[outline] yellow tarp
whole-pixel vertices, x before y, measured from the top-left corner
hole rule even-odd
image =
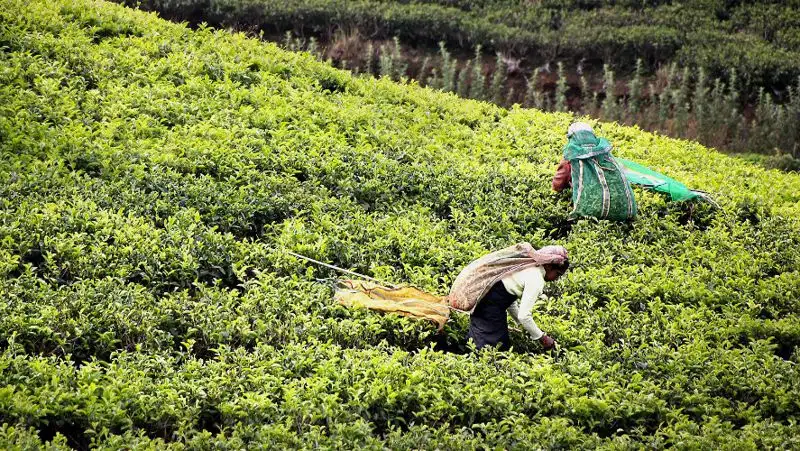
[[[383,287],[371,282],[351,280],[342,280],[335,293],[335,300],[346,306],[353,307],[363,307],[373,310],[390,313],[395,313],[407,316],[433,321],[441,331],[449,317],[450,311],[446,298],[433,295],[411,287],[403,287],[392,289]]]

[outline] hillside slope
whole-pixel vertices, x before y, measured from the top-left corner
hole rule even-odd
[[[81,0],[0,0],[0,402],[0,446],[53,444],[65,447],[254,447],[480,448],[683,447],[789,448],[800,446],[800,272],[800,177],[761,169],[692,144],[609,124],[597,126],[616,146],[616,153],[665,172],[695,188],[713,193],[722,209],[668,203],[661,197],[637,190],[641,217],[633,224],[565,220],[570,197],[551,193],[549,184],[571,116],[505,109],[415,87],[356,77],[241,35],[202,28],[196,31],[109,3]],[[467,318],[455,318],[438,339],[430,324],[335,306],[329,284],[314,279],[334,276],[285,255],[284,248],[380,277],[444,294],[462,266],[489,250],[525,239],[537,246],[558,242],[569,248],[575,268],[549,291],[550,301],[538,307],[536,321],[563,345],[562,352],[546,356],[516,333],[514,352],[465,354],[438,351],[463,346]]]
[[[585,61],[589,66],[607,64],[624,73],[632,73],[638,57],[653,71],[672,62],[695,68],[703,68],[714,77],[726,77],[733,68],[756,94],[760,85],[768,90],[783,90],[795,84],[800,71],[800,26],[797,0],[753,0],[746,2],[718,0],[697,0],[682,2],[667,0],[632,1],[606,0],[487,0],[297,0],[290,2],[279,0],[116,0],[128,5],[158,11],[167,18],[280,34],[290,29],[303,36],[314,35],[329,39],[334,33],[349,34],[357,30],[364,36],[387,38],[397,36],[405,42],[435,44],[441,40],[470,52],[480,44],[486,50],[506,52],[542,64],[559,60]]]

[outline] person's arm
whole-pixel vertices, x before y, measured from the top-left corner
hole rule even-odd
[[[544,335],[532,318],[532,310],[538,298],[543,291],[545,282],[540,268],[531,268],[525,276],[523,293],[519,301],[515,301],[508,309],[512,316],[528,333],[532,339],[537,340],[541,339]]]
[[[559,164],[552,182],[552,189],[557,192],[560,192],[567,188],[571,186],[571,165],[569,160],[563,159]]]

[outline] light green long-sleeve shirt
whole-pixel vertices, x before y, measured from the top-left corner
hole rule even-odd
[[[535,323],[532,317],[532,311],[544,289],[545,282],[544,278],[545,272],[544,268],[539,266],[535,266],[515,273],[502,279],[503,284],[507,291],[518,298],[508,309],[512,316],[529,334],[533,340],[539,340],[544,334]]]

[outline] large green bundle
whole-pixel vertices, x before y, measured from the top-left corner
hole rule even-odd
[[[657,172],[645,166],[632,161],[620,158],[616,158],[626,177],[630,184],[637,185],[650,190],[663,193],[669,195],[672,201],[684,201],[698,199],[703,199],[715,205],[717,204],[706,194],[700,191],[690,189],[681,183],[663,174]]]
[[[564,158],[570,161],[572,170],[572,197],[574,208],[570,215],[572,217],[594,217],[602,219],[625,220],[635,217],[637,209],[633,193],[623,170],[610,153],[612,146],[606,139],[598,138],[590,131],[580,131],[573,134],[564,149]]]

